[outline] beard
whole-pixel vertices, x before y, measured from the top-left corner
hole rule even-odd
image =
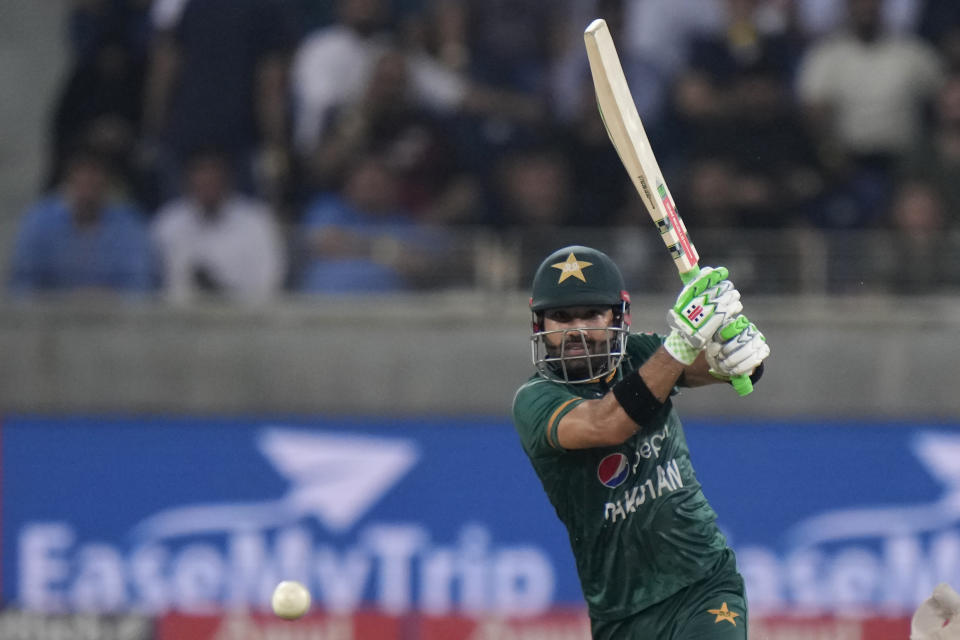
[[[609,372],[611,347],[615,337],[605,330],[572,330],[564,333],[559,344],[551,344],[545,340],[545,349],[549,358],[556,359],[550,364],[559,376],[572,379],[591,379]]]

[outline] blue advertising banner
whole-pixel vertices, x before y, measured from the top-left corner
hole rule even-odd
[[[309,585],[316,601],[327,610],[344,612],[371,607],[387,612],[531,614],[582,601],[566,537],[508,422],[499,418],[352,419],[162,418],[62,418],[8,417],[0,429],[2,599],[28,609],[213,613],[228,608],[264,608],[277,581],[294,578]],[[789,423],[764,424],[690,422],[685,426],[696,470],[737,554],[754,612],[911,612],[940,580],[960,585],[960,426],[943,424]]]

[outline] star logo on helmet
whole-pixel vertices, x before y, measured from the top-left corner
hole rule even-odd
[[[592,263],[584,261],[578,261],[574,253],[571,252],[565,262],[556,263],[550,266],[560,270],[560,274],[558,284],[564,282],[567,278],[574,277],[584,282],[587,282],[582,270],[587,267],[592,266]]]

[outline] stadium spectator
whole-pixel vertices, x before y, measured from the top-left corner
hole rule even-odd
[[[682,116],[694,119],[702,114],[722,119],[736,118],[741,110],[756,106],[752,92],[762,93],[764,102],[770,111],[783,110],[789,97],[788,84],[792,68],[792,42],[783,32],[767,32],[759,21],[759,0],[726,0],[721,4],[725,9],[725,27],[720,32],[691,36],[689,46],[688,62],[677,77],[679,105]],[[708,130],[697,133],[708,134]]]
[[[286,260],[285,249],[272,211],[267,203],[238,193],[231,185],[230,164],[222,154],[212,148],[195,153],[188,164],[186,195],[166,204],[157,214],[152,224],[152,234],[161,266],[161,290],[169,300],[178,303],[188,302],[204,295],[221,295],[227,299],[250,303],[265,302],[280,290],[284,281]]]
[[[52,132],[53,147],[47,188],[52,188],[60,181],[63,165],[70,150],[79,146],[90,147],[109,157],[115,166],[122,168],[127,188],[134,188],[134,195],[139,196],[140,178],[133,168],[132,156],[140,138],[143,80],[145,60],[137,55],[123,32],[119,31],[98,32],[98,40],[83,47],[90,50],[87,55],[79,56],[55,105]]]
[[[470,19],[467,4],[458,0],[426,0],[421,3],[413,2],[412,5],[423,4],[416,10],[410,10],[400,19],[400,25],[402,46],[408,51],[421,53],[433,57],[445,67],[458,72],[466,72],[475,54],[470,50],[469,33],[469,23]]]
[[[153,287],[154,268],[148,233],[140,212],[130,205],[112,199],[110,191],[113,175],[105,159],[83,150],[74,154],[66,164],[62,185],[58,192],[43,197],[26,213],[15,241],[11,270],[11,290],[17,294],[72,291],[146,292]]]
[[[611,144],[598,111],[592,80],[588,76],[582,79],[580,86],[580,101],[574,118],[562,128],[558,138],[563,155],[570,167],[569,176],[574,194],[574,211],[573,218],[576,223],[609,225],[620,223],[628,212],[624,210],[639,203],[628,176]]]
[[[663,129],[660,125],[668,101],[670,78],[667,66],[654,58],[635,51],[629,44],[631,34],[625,32],[623,25],[625,11],[623,0],[601,0],[597,4],[596,14],[604,17],[616,42],[624,43],[618,51],[632,95],[653,143],[660,140]],[[550,70],[550,84],[549,88],[552,112],[559,121],[566,124],[577,119],[581,116],[585,86],[589,86],[591,104],[595,105],[595,98],[592,94],[593,87],[586,53],[583,43],[583,30],[593,18],[593,13],[573,12],[581,18],[571,19],[570,33],[565,39],[566,46],[556,55]]]
[[[389,17],[386,0],[339,0],[337,23],[317,30],[302,41],[295,56],[292,72],[292,90],[294,97],[294,137],[299,154],[309,157],[323,138],[334,110],[358,102],[368,85],[376,62],[395,36],[387,29]],[[501,91],[472,82],[468,77],[453,71],[423,51],[406,52],[412,92],[417,103],[438,115],[475,114],[496,116],[512,121],[534,124],[542,114],[539,102],[526,96]]]
[[[637,0],[624,4],[624,44],[621,49],[652,66],[669,85],[688,64],[691,44],[694,38],[720,33],[724,26],[723,2],[703,2],[699,0]]]
[[[738,199],[740,195],[736,186],[738,174],[735,164],[724,157],[707,155],[692,159],[683,177],[685,187],[681,192],[683,217],[698,228],[712,228],[721,229],[736,224],[741,214]],[[764,184],[751,196],[753,200],[765,199],[768,195]]]
[[[139,60],[145,59],[149,45],[150,31],[150,11],[152,0],[70,0],[71,9],[69,17],[69,37],[71,56],[76,64],[81,65],[87,64],[98,55],[98,50],[102,41],[113,34],[120,34],[129,47],[128,53]]]
[[[358,102],[369,85],[376,61],[390,43],[388,5],[382,0],[338,0],[338,22],[308,35],[301,43],[294,59],[291,81],[295,100],[294,128],[295,142],[301,154],[311,154],[322,139],[334,110]],[[425,56],[418,56],[411,61],[410,76],[415,99],[422,104],[451,111],[461,103],[466,93],[466,80]]]
[[[498,213],[500,224],[506,228],[531,229],[542,235],[544,229],[572,223],[576,212],[572,178],[566,156],[557,149],[541,147],[521,149],[504,156],[496,168],[494,179],[495,208]],[[608,216],[610,212],[591,212],[599,217]]]
[[[626,41],[622,48],[629,50],[632,54],[650,60],[668,77],[672,77],[684,68],[688,60],[690,42],[693,37],[713,33],[719,33],[724,27],[723,3],[715,2],[704,3],[699,0],[638,0],[624,3],[624,34]]]
[[[797,87],[800,99],[807,110],[814,130],[824,143],[832,137],[840,147],[838,152],[854,156],[898,156],[922,130],[922,109],[934,95],[943,80],[942,65],[936,51],[918,38],[907,36],[898,37],[883,31],[879,10],[880,0],[847,0],[850,11],[850,29],[836,33],[813,44],[805,55],[799,74]]]
[[[880,0],[848,0],[849,27],[814,43],[804,56],[798,73],[797,90],[810,131],[818,147],[821,162],[830,173],[837,194],[819,222],[823,225],[851,227],[873,224],[889,195],[891,169],[922,131],[924,108],[935,94],[943,79],[942,63],[932,47],[917,37],[908,35],[896,36],[883,29]]]
[[[933,111],[926,109],[947,69],[960,69],[960,10],[955,0],[606,0],[370,0],[69,0],[73,70],[56,103],[47,189],[59,186],[65,154],[78,143],[107,157],[142,210],[152,212],[180,195],[189,149],[214,146],[225,150],[236,190],[267,201],[277,218],[305,223],[304,203],[334,203],[339,208],[398,212],[420,231],[423,224],[479,224],[499,231],[590,224],[608,228],[630,219],[639,205],[598,117],[581,33],[592,18],[603,16],[611,27],[633,93],[659,161],[691,225],[784,228],[803,225],[850,228],[886,225],[897,181],[921,179],[946,200],[950,227],[960,204],[960,185],[948,88]],[[372,157],[390,177],[361,180],[386,185],[394,200],[355,193],[356,172]],[[423,284],[415,269],[392,269],[403,288]],[[292,285],[301,286],[303,270],[292,270]],[[303,255],[289,255],[296,267]]]
[[[157,0],[153,6],[153,24],[156,31],[147,83],[144,119],[146,137],[145,152],[158,167],[164,199],[177,194],[182,183],[181,170],[190,151],[202,146],[218,146],[229,156],[239,190],[279,200],[284,188],[287,170],[287,56],[290,46],[285,16],[279,4],[270,0]]]
[[[411,96],[408,59],[396,49],[387,49],[378,56],[362,98],[354,105],[335,108],[322,144],[317,147],[312,159],[312,187],[324,190],[336,189],[342,182],[345,170],[355,158],[365,155],[377,155],[392,166],[399,180],[397,207],[408,210],[420,220],[435,223],[457,223],[478,221],[480,215],[478,179],[464,171],[460,165],[457,146],[451,143],[451,132],[442,120],[425,111]]]
[[[470,76],[481,83],[527,94],[539,94],[545,90],[546,70],[553,54],[554,40],[566,14],[567,0],[527,0],[520,2],[513,0],[465,0],[466,36],[470,54]]]
[[[791,0],[794,6],[793,10],[798,27],[807,39],[818,39],[836,31],[844,25],[847,17],[844,12],[844,2],[836,0]],[[878,6],[878,14],[884,29],[893,33],[904,34],[914,33],[917,29],[926,5],[930,4],[930,0],[880,0]]]
[[[347,172],[343,189],[338,193],[323,194],[308,207],[301,225],[302,255],[298,261],[297,290],[310,293],[349,293],[393,291],[415,288],[422,276],[430,275],[431,260],[435,251],[442,250],[443,244],[426,228],[418,224],[409,212],[398,207],[399,179],[388,163],[378,156],[367,155],[357,159]],[[442,281],[441,274],[433,272],[434,282]]]
[[[678,76],[675,92],[676,139],[687,163],[694,208],[685,210],[696,225],[780,228],[794,224],[820,191],[822,182],[813,145],[805,133],[789,89],[794,45],[784,32],[766,32],[760,23],[759,0],[726,0],[727,27],[718,35],[692,38],[688,68]]]
[[[955,260],[951,251],[945,251],[943,236],[948,226],[947,204],[941,193],[934,185],[921,179],[909,179],[898,183],[889,211],[889,226],[896,234],[884,251],[889,272],[886,281],[890,283],[892,291],[899,294],[919,294],[928,293],[944,286],[957,284],[952,276],[955,272]]]

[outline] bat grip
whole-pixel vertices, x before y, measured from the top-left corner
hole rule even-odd
[[[741,374],[732,378],[731,383],[735,390],[741,396],[749,395],[753,390],[753,385],[749,376],[745,374]]]
[[[698,266],[694,265],[691,269],[685,272],[682,272],[679,274],[682,282],[685,285],[691,282],[699,276],[700,270]]]

